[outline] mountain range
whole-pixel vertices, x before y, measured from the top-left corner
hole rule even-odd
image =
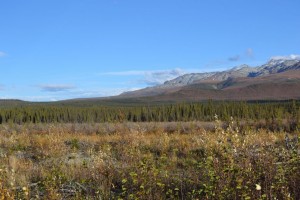
[[[65,105],[69,104],[80,105],[109,105],[132,104],[132,105],[148,103],[155,103],[176,102],[183,101],[187,102],[192,101],[198,101],[215,100],[219,101],[228,100],[256,101],[267,100],[288,100],[293,99],[300,100],[300,59],[270,59],[267,63],[260,66],[252,67],[245,65],[234,67],[228,70],[222,71],[202,73],[191,73],[180,76],[172,80],[169,80],[160,85],[123,93],[117,96],[96,98],[86,98],[65,100],[51,103],[47,101],[47,104],[55,105],[60,104]],[[36,105],[41,103],[36,103],[9,99],[7,100],[0,100],[0,107],[16,106],[33,104]]]
[[[150,101],[195,101],[212,99],[215,100],[275,100],[300,99],[300,60],[296,59],[271,59],[266,64],[255,67],[251,67],[247,65],[242,65],[225,71],[202,73],[192,73],[183,75],[159,85],[125,93],[113,98],[126,99],[138,99]]]

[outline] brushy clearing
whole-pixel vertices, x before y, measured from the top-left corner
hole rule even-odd
[[[300,199],[300,163],[299,132],[288,134],[284,132],[271,132],[263,129],[257,130],[251,129],[242,131],[232,122],[224,129],[217,119],[215,124],[203,124],[195,122],[187,123],[129,123],[107,124],[92,124],[22,125],[1,125],[0,130],[0,197],[8,199]]]

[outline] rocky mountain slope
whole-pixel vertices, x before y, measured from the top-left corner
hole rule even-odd
[[[251,67],[247,65],[238,66],[228,70],[220,72],[198,73],[185,74],[174,79],[166,82],[164,84],[135,91],[123,93],[117,98],[144,98],[156,100],[204,100],[208,99],[229,100],[252,100],[273,99],[277,100],[288,99],[300,99],[300,60],[284,60],[274,59],[263,65],[255,67]]]

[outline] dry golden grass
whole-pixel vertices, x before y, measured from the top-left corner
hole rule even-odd
[[[169,199],[300,199],[300,167],[299,132],[292,135],[282,132],[273,133],[263,130],[240,131],[232,121],[227,128],[221,128],[219,121],[213,124],[206,124],[194,122],[186,123],[130,123],[108,124],[75,124],[29,125],[4,125],[0,127],[0,199]]]

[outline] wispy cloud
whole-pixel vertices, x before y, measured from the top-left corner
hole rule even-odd
[[[8,96],[0,96],[0,99],[19,99],[23,100],[36,102],[53,101],[65,100],[69,99],[84,98],[94,98],[112,96],[118,95],[124,92],[126,92],[140,89],[142,88],[130,87],[126,87],[122,88],[108,88],[96,90],[82,89],[77,88],[73,89],[70,91],[58,93],[43,93],[39,95],[15,96],[16,95]]]
[[[230,62],[236,62],[242,60],[244,58],[252,58],[254,57],[254,53],[252,48],[248,48],[244,53],[240,53],[233,56],[228,57],[227,60]]]
[[[109,72],[99,74],[101,75],[122,76],[141,76],[143,77],[138,80],[139,83],[143,83],[149,85],[155,85],[164,83],[165,81],[173,79],[177,77],[186,73],[186,71],[179,68],[175,68],[177,69],[163,70],[147,70],[143,71],[135,70],[126,71],[114,72]]]
[[[56,84],[46,84],[44,85],[40,85],[37,87],[41,88],[42,91],[49,92],[58,92],[70,90],[76,88],[72,85]]]
[[[0,52],[0,57],[3,57],[7,55],[5,52],[1,51]]]
[[[252,48],[248,48],[245,53],[246,56],[252,58],[254,57],[254,53]]]
[[[286,56],[274,56],[269,59],[276,60],[292,60],[297,59],[295,60],[300,60],[300,55],[293,54]]]
[[[160,71],[147,72],[142,80],[145,83],[149,85],[156,85],[164,83],[165,81],[173,79],[186,73],[185,71],[179,68],[176,68],[176,69]]]
[[[241,55],[234,55],[236,56],[229,57],[228,60],[229,61],[233,62],[238,61],[239,61],[241,57],[239,56]]]
[[[139,87],[125,87],[123,88],[104,88],[97,90],[80,90],[76,91],[72,94],[74,98],[75,97],[85,98],[98,97],[102,97],[113,96],[118,95],[124,92],[132,91],[140,89],[143,89]]]

